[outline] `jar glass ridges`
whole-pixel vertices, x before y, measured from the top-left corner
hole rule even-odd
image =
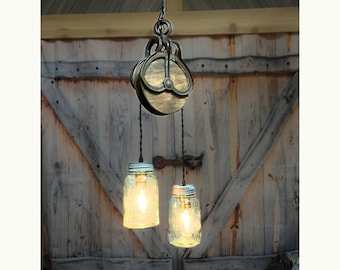
[[[201,222],[200,205],[195,193],[195,187],[192,185],[188,185],[182,186],[178,185],[174,185],[172,191],[172,196],[170,200],[169,211],[169,233],[168,235],[170,244],[179,247],[188,248],[196,246],[200,243],[201,235]]]
[[[139,163],[129,163],[129,171],[124,183],[124,197],[123,204],[124,210],[123,225],[128,228],[135,229],[141,229],[159,225],[159,199],[158,182],[153,171],[153,165],[151,164],[141,162]]]

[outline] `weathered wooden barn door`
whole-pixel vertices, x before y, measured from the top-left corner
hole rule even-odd
[[[160,192],[160,226],[144,230],[128,230],[122,226],[122,187],[129,162],[137,162],[139,154],[139,102],[129,80],[130,73],[135,63],[143,56],[146,39],[42,41],[41,115],[42,151],[42,222],[43,264],[45,269],[207,269],[249,269],[249,264],[259,269],[269,263],[273,254],[298,250],[298,34],[273,34],[183,38],[176,39],[182,44],[182,54],[194,77],[195,87],[184,109],[185,153],[195,155],[204,153],[203,166],[195,169],[186,169],[187,181],[195,185],[201,203],[202,217],[202,242],[198,247],[188,250],[176,249],[167,243],[168,206],[172,184],[181,183],[182,169],[170,166],[156,171]],[[166,116],[156,116],[143,109],[143,155],[146,162],[156,155],[171,158],[181,154],[181,124],[180,113]]]

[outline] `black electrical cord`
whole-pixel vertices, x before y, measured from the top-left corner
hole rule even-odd
[[[186,186],[185,174],[184,153],[184,116],[183,107],[181,110],[181,129],[182,133],[181,137],[182,147],[182,177],[183,175],[182,182],[182,186]]]
[[[141,112],[142,106],[140,102],[139,109],[139,115],[140,131],[140,151],[139,162],[143,162],[142,147],[142,114]]]

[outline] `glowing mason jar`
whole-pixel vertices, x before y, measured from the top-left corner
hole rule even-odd
[[[124,195],[123,204],[124,210],[123,225],[128,228],[135,229],[141,229],[159,225],[159,199],[158,182],[153,172],[153,165],[146,163],[140,162],[138,163],[130,163],[127,176],[124,183]]]
[[[189,248],[193,247],[199,244],[201,239],[201,220],[200,205],[199,201],[196,196],[195,191],[195,187],[192,185],[187,185],[183,186],[179,185],[174,185],[172,189],[172,196],[170,200],[169,211],[169,232],[168,236],[170,244],[178,247]]]

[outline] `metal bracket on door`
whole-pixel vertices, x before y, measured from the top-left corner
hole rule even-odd
[[[171,159],[167,159],[161,156],[157,156],[153,157],[153,164],[156,169],[161,169],[165,167],[170,165],[173,166],[182,166],[184,161],[184,166],[188,167],[191,169],[193,169],[197,167],[201,167],[203,163],[202,161],[203,159],[204,153],[202,152],[201,156],[196,157],[191,155],[185,155],[181,157],[176,156],[175,158]]]

